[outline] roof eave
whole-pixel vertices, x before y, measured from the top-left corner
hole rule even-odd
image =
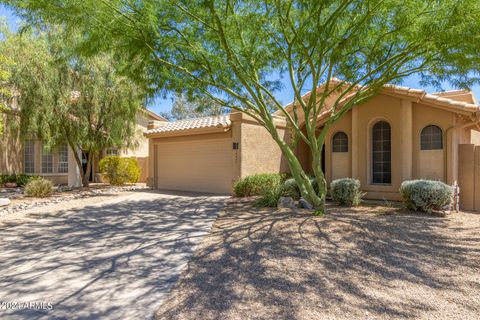
[[[150,132],[152,133],[145,132],[144,135],[147,138],[161,138],[166,137],[185,136],[198,135],[203,134],[228,132],[231,128],[231,124],[226,126],[219,126],[203,128],[196,128],[183,130],[179,130],[162,132]]]

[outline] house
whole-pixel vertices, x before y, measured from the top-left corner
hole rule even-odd
[[[459,183],[461,191],[461,207],[466,210],[480,210],[480,109],[472,92],[460,90],[429,94],[422,90],[390,85],[386,85],[373,99],[355,107],[329,129],[324,148],[323,167],[328,183],[337,178],[352,177],[359,179],[368,199],[400,200],[399,188],[402,181],[414,179],[430,179],[442,181],[451,185]],[[288,168],[277,145],[266,130],[250,117],[240,113],[233,113],[229,115],[165,123],[152,123],[145,135],[150,141],[149,174],[147,180],[150,185],[162,189],[198,191],[218,193],[231,193],[233,183],[240,178],[260,172],[287,172]],[[305,170],[311,172],[311,157],[305,143],[300,143],[295,151]],[[278,133],[289,140],[287,124],[278,112],[275,116]],[[317,128],[321,130],[330,112],[326,110],[318,120]],[[287,111],[291,112],[292,106],[287,106]]]
[[[68,185],[76,187],[81,186],[81,177],[72,150],[66,143],[59,146],[54,150],[49,151],[44,148],[41,140],[22,140],[19,134],[19,130],[12,130],[7,127],[0,139],[0,174],[11,173],[22,173],[41,176],[53,181],[56,184]],[[90,179],[91,182],[101,182],[101,177],[99,171],[99,162],[102,157],[109,155],[117,155],[121,157],[132,157],[136,158],[141,168],[140,182],[145,182],[148,170],[148,140],[143,136],[143,132],[147,130],[148,122],[153,120],[163,122],[168,120],[146,109],[138,112],[136,119],[136,130],[137,142],[134,147],[128,148],[110,148],[102,151],[101,154],[95,157],[93,162],[92,173]],[[77,152],[81,155],[85,165],[87,154],[78,149]]]

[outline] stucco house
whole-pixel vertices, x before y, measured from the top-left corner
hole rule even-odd
[[[56,184],[68,185],[74,187],[81,186],[81,177],[74,156],[73,151],[66,143],[57,147],[55,150],[48,151],[43,146],[42,141],[33,139],[31,140],[21,140],[18,130],[11,130],[7,127],[4,131],[3,135],[0,135],[0,174],[15,173],[22,173],[33,175],[41,176],[53,181]],[[148,140],[142,135],[147,128],[149,121],[167,121],[166,119],[148,110],[144,109],[137,113],[136,122],[136,136],[137,142],[134,147],[128,148],[111,148],[103,150],[100,155],[96,156],[93,162],[92,173],[90,177],[90,182],[101,182],[101,177],[99,171],[99,163],[100,159],[107,155],[117,155],[121,157],[131,157],[136,158],[141,168],[140,182],[145,182],[148,170]],[[86,164],[86,160],[87,154],[81,150],[76,150],[82,157]]]
[[[403,181],[422,178],[442,181],[452,185],[458,182],[461,192],[461,207],[466,210],[480,210],[480,109],[472,92],[460,90],[428,94],[423,90],[391,85],[387,85],[373,98],[364,104],[356,106],[329,130],[325,145],[322,165],[328,182],[341,177],[354,177],[359,179],[368,199],[400,200],[398,188]],[[269,172],[288,172],[288,167],[278,147],[265,129],[248,116],[237,112],[222,116],[188,120],[167,123],[152,122],[145,134],[149,141],[150,149],[148,183],[156,188],[221,193],[231,193],[233,183],[240,178],[256,173]],[[305,169],[310,172],[311,157],[305,144],[299,143],[296,152]],[[278,132],[288,139],[288,129],[284,119],[278,112],[275,116]],[[328,107],[317,122],[320,130],[329,115]]]

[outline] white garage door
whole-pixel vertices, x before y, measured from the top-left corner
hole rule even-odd
[[[175,142],[161,143],[156,146],[156,169],[157,185],[158,189],[192,191],[228,194],[232,192],[232,150],[231,139],[212,139],[183,142]]]

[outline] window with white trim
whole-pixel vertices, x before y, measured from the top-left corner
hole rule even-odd
[[[26,140],[24,146],[24,173],[29,174],[34,174],[35,172],[35,141],[33,140]]]
[[[53,154],[48,150],[44,147],[42,150],[42,173],[53,173]]]
[[[58,162],[58,173],[68,173],[68,148],[67,144],[63,144],[59,146],[58,151],[58,157],[59,155]]]

